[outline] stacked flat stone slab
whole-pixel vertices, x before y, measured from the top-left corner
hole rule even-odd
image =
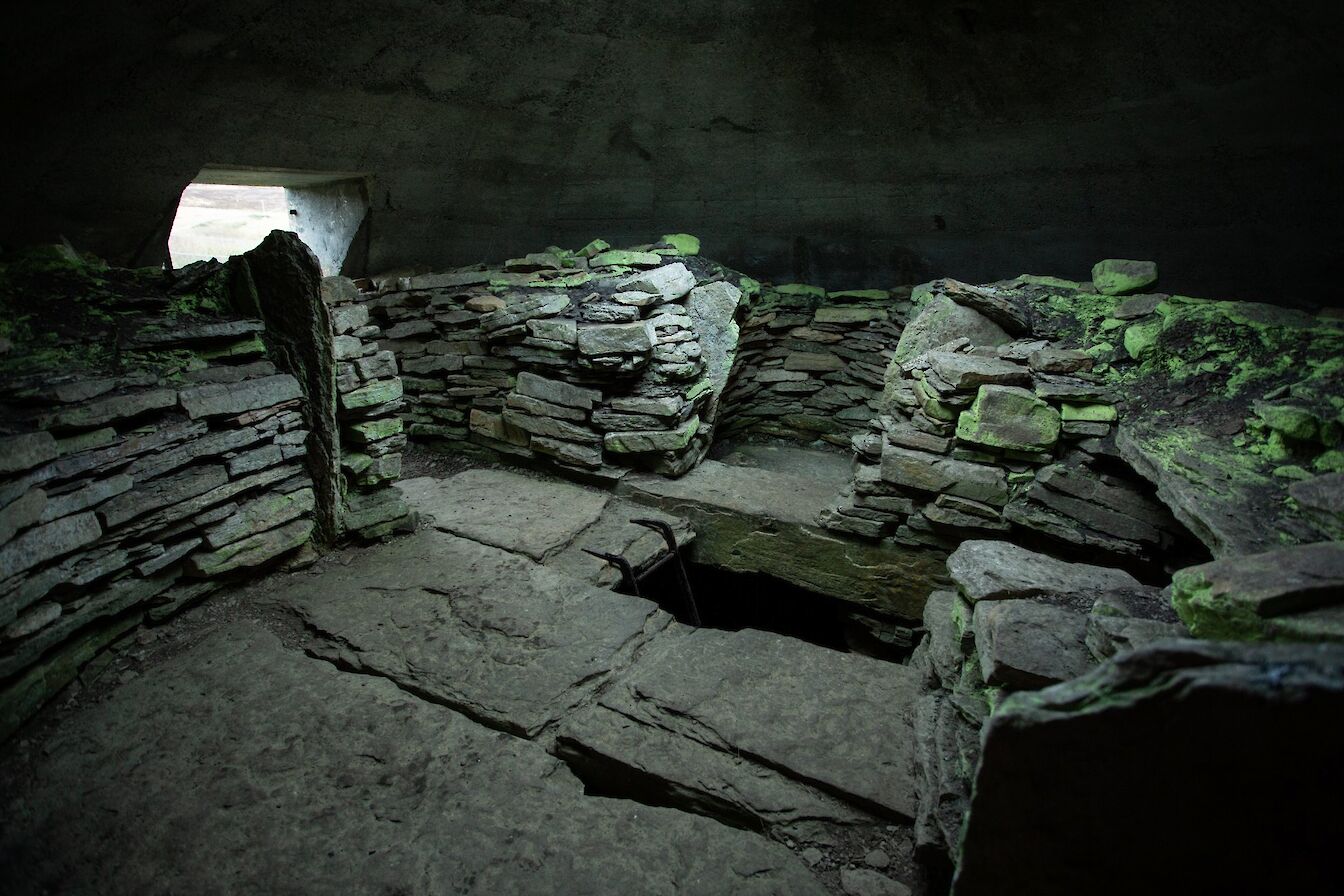
[[[341,531],[367,540],[410,528],[410,512],[400,492],[391,486],[401,475],[402,452],[407,442],[401,415],[404,405],[403,384],[393,352],[378,347],[384,330],[372,321],[369,308],[355,282],[345,278],[335,277],[324,280],[322,294],[331,322],[336,368],[337,403],[336,414],[339,427],[342,508]]]
[[[100,279],[124,290],[118,294],[92,293],[82,301],[103,309],[80,346],[61,342],[62,320],[52,321],[53,332],[16,343],[3,358],[6,375],[0,388],[4,433],[0,438],[0,737],[9,732],[73,677],[92,654],[140,620],[161,618],[218,587],[221,582],[301,551],[313,530],[314,489],[304,462],[308,434],[298,381],[272,364],[259,338],[263,322],[187,308],[195,296],[178,294],[166,279],[144,282],[144,275],[100,269]],[[97,320],[107,320],[131,343],[114,362],[96,350],[118,337],[97,332]],[[179,273],[179,285],[200,271]]]
[[[1150,496],[1138,477],[1103,471],[1115,454],[1116,395],[1089,375],[1093,359],[1083,352],[1060,349],[1031,332],[1031,309],[1010,291],[944,280],[917,288],[922,307],[902,336],[886,373],[881,414],[851,440],[857,462],[854,481],[822,519],[832,529],[875,538],[890,536],[906,544],[950,548],[965,537],[1008,536],[1016,527],[1072,545],[1126,556],[1151,557],[1172,542],[1177,528],[1168,511]]]
[[[721,267],[683,252],[699,246],[693,238],[671,235],[655,244],[616,251],[599,240],[576,252],[552,247],[496,266],[381,280],[362,302],[383,329],[378,348],[395,356],[401,366],[407,435],[458,445],[470,444],[587,476],[613,480],[633,466],[678,475],[691,468],[707,451],[721,395],[737,348],[735,319],[741,293]]]
[[[922,676],[923,690],[916,707],[919,807],[916,823],[918,845],[957,858],[965,815],[969,806],[971,777],[979,760],[981,729],[1007,693],[1034,690],[1072,679],[1122,651],[1185,634],[1162,590],[1144,585],[1122,570],[1063,561],[1000,541],[973,540],[962,543],[947,561],[954,588],[932,594],[924,609],[925,636],[910,663]]]
[[[908,287],[828,293],[819,287],[790,284],[762,287],[742,327],[737,361],[726,403],[729,409],[721,426],[732,434],[758,434],[810,442],[819,439],[844,447],[878,412],[885,371],[910,308]]]

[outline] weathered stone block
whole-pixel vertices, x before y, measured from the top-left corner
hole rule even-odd
[[[603,438],[603,445],[606,450],[615,453],[643,453],[659,451],[676,451],[686,448],[699,428],[700,420],[699,416],[694,416],[673,430],[657,430],[630,432],[617,432],[607,433]]]
[[[647,322],[632,322],[624,324],[598,324],[585,326],[577,330],[577,346],[580,353],[588,356],[611,355],[642,355],[651,352],[657,339],[652,326]]]
[[[179,401],[191,419],[211,416],[237,414],[269,407],[300,398],[302,394],[298,381],[288,374],[278,374],[273,376],[259,378],[236,384],[209,384],[181,390]]]
[[[1002,450],[1037,452],[1046,451],[1058,441],[1061,422],[1060,413],[1029,390],[1011,386],[984,385],[980,387],[974,403],[959,416],[956,433],[958,439]]]
[[[577,386],[569,383],[545,378],[525,371],[518,374],[515,388],[518,394],[557,404],[588,410],[603,397],[599,390]]]
[[[0,582],[33,567],[69,553],[97,540],[103,532],[94,513],[87,512],[59,519],[47,524],[31,528],[16,537],[0,548]]]
[[[881,468],[882,478],[889,482],[916,490],[936,493],[943,492],[1001,507],[1008,499],[1006,473],[1000,468],[958,460],[908,449],[889,444],[883,448]]]
[[[1102,295],[1122,295],[1140,292],[1157,281],[1158,275],[1157,266],[1154,262],[1119,259],[1107,259],[1099,262],[1092,268],[1092,283]]]

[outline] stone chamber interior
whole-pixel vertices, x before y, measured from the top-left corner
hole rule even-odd
[[[1336,892],[1344,693],[1344,304],[1340,300],[1344,142],[1334,123],[1344,11],[1310,2],[991,6],[803,0],[642,7],[576,2],[269,3],[60,4],[25,12],[4,35],[14,130],[0,151],[10,178],[0,249],[0,890],[17,893],[476,893],[991,894]],[[280,188],[259,209],[201,225],[231,186]],[[244,249],[211,249],[210,236],[265,215],[284,223]]]

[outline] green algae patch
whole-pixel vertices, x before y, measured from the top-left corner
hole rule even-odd
[[[970,408],[960,414],[957,421],[956,435],[959,440],[1007,451],[1036,452],[1045,451],[1057,442],[1061,429],[1061,417],[1057,411],[1029,390],[1010,386],[982,385]]]
[[[1213,640],[1267,640],[1271,634],[1264,621],[1251,607],[1216,592],[1211,582],[1197,570],[1179,570],[1172,578],[1172,604],[1179,617],[1195,637]]]
[[[1125,331],[1123,339],[1124,347],[1131,358],[1138,360],[1151,352],[1158,340],[1163,328],[1162,321],[1150,321],[1129,326]]]
[[[659,241],[672,249],[680,256],[692,256],[699,255],[701,250],[701,241],[693,235],[684,233],[676,233],[672,234],[664,234]]]
[[[1092,282],[1099,292],[1106,295],[1123,295],[1141,292],[1157,281],[1157,266],[1154,262],[1123,259],[1107,259],[1099,262],[1092,268]]]
[[[1297,406],[1273,404],[1257,400],[1254,404],[1254,413],[1271,429],[1280,433],[1285,437],[1301,441],[1313,440],[1319,432],[1319,423],[1317,418],[1310,410]]]
[[[819,287],[806,284],[794,283],[776,285],[773,290],[780,295],[791,296],[807,296],[825,299],[827,295],[826,289]]]
[[[1114,405],[1097,403],[1085,404],[1078,404],[1065,402],[1061,404],[1060,417],[1066,421],[1105,422],[1115,422],[1118,418],[1118,413]]]
[[[591,241],[582,248],[575,254],[582,257],[590,259],[606,251],[611,249],[611,245],[606,241],[599,238]]]

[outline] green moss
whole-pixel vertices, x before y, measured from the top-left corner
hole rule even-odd
[[[1065,402],[1061,405],[1060,415],[1063,421],[1112,422],[1118,419],[1117,409],[1113,405],[1096,403],[1090,404],[1076,404]]]
[[[1344,472],[1344,451],[1338,450],[1329,450],[1318,456],[1312,463],[1313,469],[1319,473],[1338,472]]]
[[[668,246],[681,256],[694,256],[700,254],[701,244],[699,239],[693,235],[682,233],[673,234],[666,234],[661,237],[660,241]]]
[[[774,287],[775,292],[788,296],[809,296],[824,299],[827,295],[826,291],[820,287],[797,283],[780,284]]]
[[[1130,357],[1137,360],[1150,353],[1157,342],[1162,330],[1163,324],[1160,320],[1131,325],[1126,329],[1123,342],[1126,350]]]
[[[1079,282],[1051,276],[1023,274],[1017,278],[1022,284],[1071,290],[1077,291],[1083,285]]]
[[[1315,439],[1319,431],[1318,419],[1309,411],[1299,406],[1274,404],[1263,402],[1255,402],[1254,412],[1268,427],[1287,438],[1302,441],[1309,441]]]
[[[591,241],[575,254],[587,258],[591,258],[612,248],[606,240],[598,238]]]

